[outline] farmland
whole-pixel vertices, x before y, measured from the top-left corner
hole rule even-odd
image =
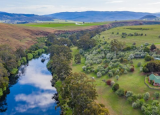
[[[87,76],[91,78],[94,77],[95,79],[96,88],[99,96],[97,100],[97,102],[102,103],[108,108],[111,114],[112,115],[127,115],[131,114],[136,115],[142,115],[142,112],[138,109],[133,109],[131,104],[129,104],[129,103],[125,97],[120,97],[115,94],[112,90],[111,86],[107,86],[103,81],[111,80],[114,81],[120,85],[120,88],[124,89],[126,91],[132,91],[136,94],[144,94],[145,92],[149,92],[151,96],[149,100],[145,103],[151,104],[153,99],[154,99],[154,93],[157,91],[147,87],[144,83],[144,80],[146,76],[143,72],[140,71],[140,67],[137,66],[139,62],[140,64],[141,62],[142,66],[146,63],[148,63],[143,58],[139,59],[132,59],[132,64],[128,64],[134,66],[134,72],[129,72],[126,74],[121,74],[118,81],[115,76],[111,77],[109,77],[107,73],[101,76],[103,77],[97,78],[97,74],[94,72],[85,72]],[[144,26],[131,26],[119,27],[108,30],[103,32],[98,36],[94,38],[98,41],[98,44],[102,44],[101,43],[107,41],[105,42],[109,43],[114,39],[116,39],[122,42],[128,46],[132,46],[133,43],[135,43],[137,48],[138,47],[143,47],[145,43],[151,44],[147,47],[151,47],[149,46],[154,43],[158,48],[160,43],[159,33],[160,29],[159,25],[146,25]],[[81,63],[82,64],[76,64],[72,61],[72,68],[73,72],[84,72],[82,67],[87,66],[86,63],[86,59],[87,57],[82,56]],[[97,64],[93,64],[92,63],[91,68],[97,69],[99,65],[100,66],[103,65],[104,67],[103,60],[102,59],[102,63]],[[78,53],[79,53],[79,51],[76,47],[72,47],[72,52],[73,56]],[[131,33],[143,33],[143,36],[129,36],[127,35]],[[127,33],[127,34],[124,39],[122,37],[122,33]],[[127,55],[130,54],[134,53],[134,51],[128,51]],[[90,55],[93,50],[89,51],[85,53]],[[102,45],[100,46],[103,47]]]
[[[76,23],[78,24],[74,23],[40,23],[26,24],[21,25],[23,26],[38,27],[53,28],[53,29],[62,30],[69,30],[82,29],[86,29],[91,27],[101,25],[108,24],[111,22],[101,22],[97,23],[83,23],[85,24],[81,23]]]

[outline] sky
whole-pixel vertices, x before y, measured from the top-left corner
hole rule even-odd
[[[46,14],[50,14],[60,12],[64,12],[69,11],[67,12],[82,11],[127,11],[144,12],[148,12],[153,13],[160,12],[160,7],[159,9],[160,4],[160,0],[0,0],[0,11],[2,11],[12,13],[16,13],[35,14],[43,15]]]

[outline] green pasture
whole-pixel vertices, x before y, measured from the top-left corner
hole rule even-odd
[[[94,26],[107,24],[111,22],[98,22],[96,23],[83,23],[85,24],[81,23],[77,23],[80,25],[78,25],[75,23],[35,23],[25,24],[20,24],[23,26],[40,27],[50,28],[59,29],[65,29],[63,30],[68,29],[77,29],[85,27],[90,27]]]
[[[117,27],[106,31],[101,33],[101,39],[103,39],[109,42],[110,41],[114,39],[117,39],[121,41],[121,42],[125,42],[126,44],[131,45],[135,42],[137,46],[138,45],[139,46],[147,42],[148,43],[153,44],[153,43],[157,45],[157,47],[160,47],[160,37],[159,39],[160,33],[160,25],[141,25],[139,26],[129,26]],[[122,33],[127,33],[127,34],[131,33],[134,34],[135,32],[141,34],[139,33],[143,33],[143,36],[127,36],[126,38],[122,38]],[[114,34],[111,33],[114,32]],[[131,29],[128,28],[133,28]],[[146,37],[145,35],[146,33]],[[117,34],[118,33],[120,34]]]

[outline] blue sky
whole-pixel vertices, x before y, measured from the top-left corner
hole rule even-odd
[[[73,11],[86,11],[90,10],[99,11],[127,11],[146,12],[150,12],[154,13],[156,12],[160,12],[160,7],[159,9],[160,4],[160,0],[0,0],[0,11],[2,11],[14,13],[22,13],[37,14],[41,15],[45,14],[49,14],[58,12]]]

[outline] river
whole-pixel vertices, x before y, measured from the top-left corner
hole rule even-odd
[[[56,93],[56,89],[55,88],[51,86],[51,84],[50,80],[52,79],[52,75],[51,74],[48,70],[46,66],[48,61],[49,61],[49,55],[44,54],[39,57],[39,58],[30,60],[27,67],[27,65],[22,65],[19,70],[19,76],[14,76],[10,81],[10,85],[6,93],[1,100],[0,105],[0,115],[60,115],[60,108],[57,108],[55,111],[56,102],[53,98],[52,100],[53,95]],[[46,58],[46,60],[43,64],[41,61],[42,58]]]

